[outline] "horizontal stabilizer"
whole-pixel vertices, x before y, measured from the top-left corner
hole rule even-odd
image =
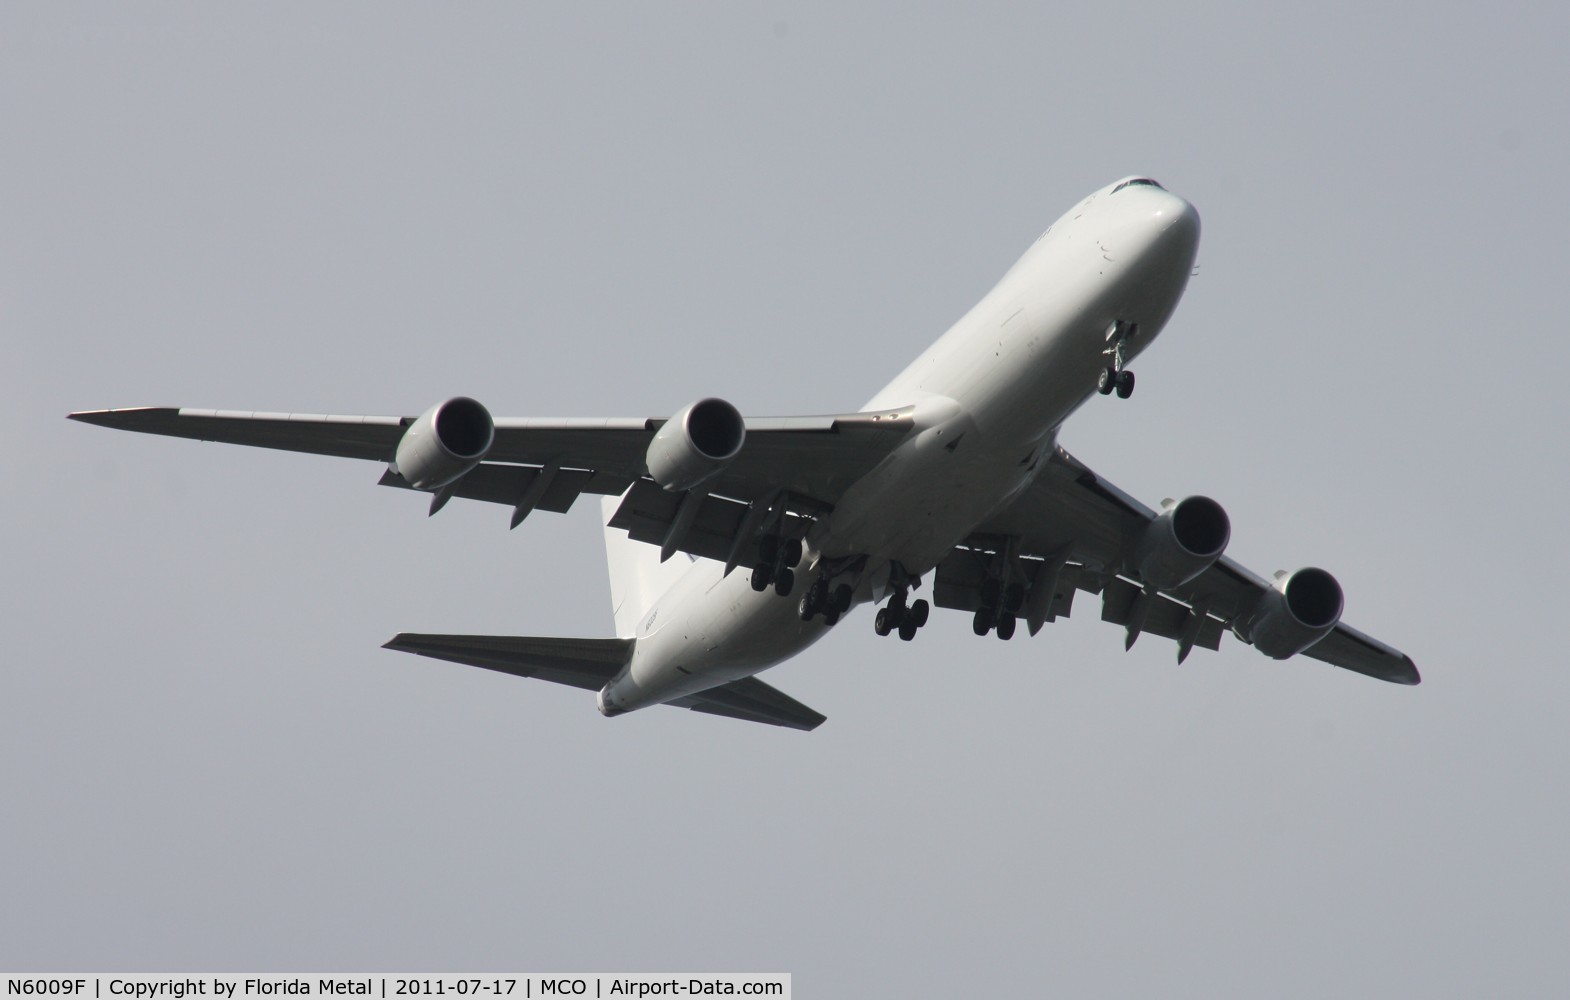
[[[386,648],[585,689],[597,691],[616,676],[632,655],[635,639],[600,639],[401,633],[385,644]],[[704,713],[803,730],[815,729],[826,718],[753,676],[672,701],[672,705]]]
[[[401,633],[385,644],[386,648],[580,688],[597,691],[612,679],[630,659],[634,642],[630,639],[601,639]]]
[[[748,677],[669,703],[699,712],[807,731],[813,730],[825,721],[825,717],[755,677]]]

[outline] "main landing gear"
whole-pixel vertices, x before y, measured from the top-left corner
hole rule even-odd
[[[802,597],[798,606],[798,613],[801,620],[807,622],[822,613],[825,626],[834,626],[851,605],[854,593],[853,587],[845,582],[831,587],[830,578],[826,573],[812,583]]]
[[[1098,378],[1098,391],[1105,396],[1116,392],[1119,398],[1127,399],[1131,396],[1135,385],[1134,373],[1124,368],[1124,352],[1126,344],[1138,335],[1138,324],[1117,320],[1108,328],[1107,335],[1108,346],[1104,352],[1108,359],[1108,364],[1101,371]]]
[[[988,579],[981,585],[981,607],[976,611],[973,623],[973,632],[980,637],[995,629],[998,638],[1006,641],[1014,635],[1017,623],[1017,616],[1023,604],[1025,595],[1023,586],[1016,581],[1005,586],[995,579]]]
[[[886,605],[877,612],[874,623],[876,635],[885,636],[896,630],[903,641],[911,641],[919,629],[926,625],[930,612],[930,603],[923,599],[908,603],[909,590],[920,585],[919,577],[909,574],[900,563],[895,562],[890,565],[890,584],[893,592]]]
[[[759,560],[752,571],[751,580],[752,590],[762,592],[772,585],[777,595],[782,597],[789,596],[794,586],[795,578],[794,568],[802,559],[802,543],[799,538],[783,539],[778,535],[768,534],[760,541]]]
[[[885,636],[896,630],[902,640],[909,641],[914,638],[918,630],[926,624],[930,611],[929,602],[922,598],[907,606],[905,590],[898,590],[890,599],[886,606],[878,610],[874,624],[876,633],[880,636]]]

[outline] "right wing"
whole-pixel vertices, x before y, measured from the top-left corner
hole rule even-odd
[[[981,607],[981,588],[989,573],[989,561],[1012,551],[1028,580],[1031,598],[1023,612],[1033,633],[1044,623],[1068,615],[1076,589],[1101,596],[1103,620],[1128,627],[1129,644],[1142,631],[1178,641],[1180,661],[1192,647],[1218,649],[1223,631],[1237,626],[1256,606],[1272,584],[1225,555],[1189,582],[1165,592],[1146,594],[1128,571],[1126,559],[1133,544],[1156,514],[1058,447],[1032,484],[1011,504],[991,518],[940,564],[935,575],[934,604],[969,611]],[[1410,685],[1420,683],[1419,673],[1410,656],[1339,621],[1329,633],[1303,651],[1303,655],[1381,680]]]
[[[663,542],[685,494],[665,491],[648,479],[644,455],[665,418],[599,419],[502,418],[495,421],[495,440],[484,461],[454,483],[436,492],[432,512],[452,496],[513,506],[515,524],[532,509],[565,512],[582,493],[617,496],[635,487],[612,523],[642,541]],[[746,439],[739,454],[703,485],[706,492],[677,548],[721,561],[738,558],[732,544],[752,506],[778,504],[797,514],[816,514],[832,509],[849,486],[880,462],[913,426],[910,409],[896,411],[746,420]],[[76,412],[69,418],[122,430],[391,463],[403,434],[417,417],[344,416],[166,408],[132,408]],[[414,489],[391,468],[381,478],[381,485]],[[750,552],[742,551],[738,562],[749,566]]]

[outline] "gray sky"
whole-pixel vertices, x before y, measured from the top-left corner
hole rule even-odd
[[[1567,94],[1562,6],[1478,4],[1408,13],[1361,4],[1274,15],[1254,5],[1101,5],[1065,11],[907,5],[88,5],[10,3],[0,7],[0,403],[15,464],[0,495],[0,615],[9,639],[0,676],[0,969],[96,970],[779,970],[807,997],[1022,995],[1543,996],[1570,983],[1570,753],[1558,570],[1570,561],[1564,517]],[[1411,652],[1426,680],[1411,691],[1300,659],[1277,665],[1234,641],[1175,667],[1172,644],[1149,636],[1127,655],[1092,598],[1034,640],[975,639],[964,615],[942,613],[912,646],[876,639],[865,611],[767,679],[830,717],[810,736],[659,708],[608,722],[587,694],[379,650],[397,630],[602,635],[612,628],[595,504],[508,532],[506,510],[458,501],[429,521],[420,498],[377,488],[374,465],[111,433],[62,420],[68,409],[147,404],[406,414],[462,392],[507,415],[664,415],[707,393],[759,415],[854,408],[972,304],[1052,219],[1096,186],[1145,172],[1196,203],[1205,219],[1199,273],[1126,403],[1093,399],[1062,434],[1077,456],[1147,502],[1204,491],[1232,513],[1234,554],[1258,571],[1323,564],[1343,581],[1350,622]]]

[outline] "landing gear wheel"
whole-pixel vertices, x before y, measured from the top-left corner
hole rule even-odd
[[[1017,620],[1014,614],[1004,613],[998,617],[996,625],[996,633],[998,638],[1005,641],[1011,639],[1014,634]]]
[[[918,628],[912,621],[906,620],[899,625],[898,634],[902,641],[911,641],[916,635]]]
[[[918,629],[925,626],[929,617],[930,605],[924,598],[912,603],[907,617]]]
[[[825,627],[831,627],[838,623],[841,613],[835,608],[831,608],[823,613]]]
[[[782,568],[773,582],[777,596],[788,597],[793,589],[795,578],[794,570],[788,568]]]
[[[1130,397],[1135,387],[1135,377],[1133,372],[1125,370],[1117,373],[1115,390],[1119,398],[1126,399]]]
[[[752,569],[751,584],[753,590],[760,593],[767,589],[772,581],[771,567],[766,563],[760,563]]]
[[[986,635],[991,629],[994,623],[993,612],[987,608],[982,608],[977,610],[973,620],[973,631],[978,636]]]
[[[848,611],[851,605],[854,594],[853,588],[847,584],[841,584],[834,589],[831,607],[840,613]]]
[[[876,634],[880,636],[887,636],[894,628],[894,616],[890,614],[890,608],[881,608],[877,613],[874,624]]]
[[[1116,387],[1118,380],[1118,373],[1113,367],[1104,367],[1099,374],[1097,386],[1099,392],[1103,395],[1110,395]]]
[[[827,603],[828,593],[828,587],[826,579],[820,577],[811,584],[803,598],[804,603],[803,607],[813,614],[823,611]]]
[[[1003,608],[1010,613],[1017,613],[1023,604],[1024,596],[1024,588],[1018,582],[1009,584],[1004,590],[1003,599]]]
[[[810,589],[808,593],[803,595],[798,604],[798,616],[801,621],[806,622],[810,622],[816,615],[816,609],[812,608],[810,604]]]

